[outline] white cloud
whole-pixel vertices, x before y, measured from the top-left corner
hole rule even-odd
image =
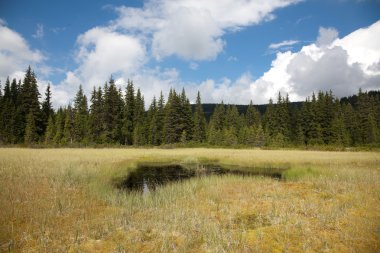
[[[144,46],[141,43],[138,38],[123,34],[104,27],[96,27],[79,36],[77,41],[78,49],[76,56],[76,60],[80,64],[79,68],[72,72],[68,73],[66,78],[61,85],[67,85],[71,83],[76,83],[76,85],[83,84],[85,90],[89,91],[92,90],[93,86],[98,86],[103,84],[103,82],[109,79],[111,75],[120,75],[121,73],[125,75],[130,75],[136,72],[144,63],[146,59],[146,54]]]
[[[286,40],[278,43],[273,43],[269,45],[269,49],[279,49],[279,48],[291,46],[296,44],[300,42],[296,40]]]
[[[23,77],[23,72],[27,67],[29,65],[34,65],[42,62],[45,58],[40,51],[31,49],[27,42],[21,35],[5,26],[5,22],[3,20],[0,24],[0,80],[5,80],[9,75],[11,79],[12,78],[19,78]]]
[[[316,45],[320,47],[327,46],[331,44],[334,40],[338,38],[338,31],[334,28],[328,28],[320,27],[319,31],[319,35],[316,42]]]
[[[300,100],[314,92],[321,90],[325,91],[331,89],[335,95],[340,96],[350,95],[357,92],[360,87],[364,89],[380,89],[380,20],[369,27],[360,29],[352,33],[341,39],[338,38],[338,32],[332,28],[320,28],[318,37],[316,43],[305,46],[298,52],[293,53],[289,51],[277,54],[276,58],[272,63],[271,68],[251,84],[251,92],[260,92],[266,100],[274,96],[279,91],[289,93],[291,100]]]
[[[260,23],[274,18],[273,11],[279,8],[284,7],[301,1],[299,0],[214,0],[210,1],[194,0],[170,1],[172,0],[150,0],[145,3],[143,8],[134,8],[126,7],[116,8],[120,16],[113,24],[116,27],[144,35],[151,41],[152,49],[155,58],[159,60],[168,56],[175,55],[186,60],[211,60],[216,58],[219,53],[223,50],[225,43],[221,37],[227,32],[238,30],[248,26]]]
[[[33,38],[40,39],[44,37],[44,26],[41,24],[37,24],[37,27],[35,32],[32,36]]]

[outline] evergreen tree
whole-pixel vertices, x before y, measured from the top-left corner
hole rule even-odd
[[[53,143],[53,140],[55,136],[55,124],[52,115],[49,116],[49,117],[47,126],[45,136],[45,144],[49,144]]]
[[[52,95],[50,89],[50,84],[48,84],[45,94],[45,98],[42,104],[42,132],[45,133],[49,118],[53,116],[54,115],[54,111],[52,108],[52,101],[51,103]]]
[[[181,114],[180,109],[181,111],[181,100],[179,96],[177,94],[175,90],[171,89],[169,93],[168,100],[165,107],[164,132],[164,142],[167,143],[176,143],[180,141],[181,136],[183,133],[183,128]]]
[[[93,91],[91,94],[91,102],[89,118],[89,133],[91,141],[96,143],[100,143],[102,142],[102,138],[101,137],[103,134],[105,124],[104,121],[104,110],[103,95],[101,87],[99,87],[97,91],[95,87],[94,87]]]
[[[206,139],[206,121],[201,102],[200,92],[198,91],[197,95],[195,112],[194,115],[194,121],[193,140],[196,142],[204,142]]]
[[[145,130],[144,121],[144,115],[145,111],[144,106],[144,99],[142,95],[141,94],[140,89],[138,89],[136,95],[135,102],[134,119],[133,144],[136,145],[142,145],[146,144],[146,135],[144,134]]]
[[[55,119],[54,133],[53,142],[56,144],[60,144],[64,135],[64,129],[66,116],[66,112],[64,111],[62,107],[60,107],[57,111],[57,113]]]
[[[104,123],[105,127],[104,129],[103,138],[106,143],[122,143],[122,133],[123,117],[123,113],[124,103],[122,99],[122,95],[116,87],[115,83],[112,76],[109,81],[109,86],[107,85],[104,86]]]
[[[33,115],[33,117],[37,131],[37,134],[40,135],[42,134],[42,117],[39,100],[40,94],[38,88],[36,77],[30,66],[29,66],[25,74],[23,82],[21,89],[21,94],[22,102],[21,100],[22,111],[25,120],[22,122],[20,122],[21,125],[26,126],[26,121],[27,115],[31,112]]]
[[[350,144],[349,134],[346,128],[344,121],[344,115],[342,111],[341,107],[339,103],[337,103],[336,106],[335,112],[335,116],[331,123],[331,136],[329,142],[329,144],[331,144],[339,146],[346,146]]]
[[[124,118],[123,126],[124,145],[132,145],[133,143],[133,137],[134,121],[135,101],[135,95],[133,82],[132,82],[128,80],[128,82],[126,90],[125,100],[124,115],[123,120]]]
[[[261,118],[260,114],[257,109],[253,106],[252,100],[251,99],[249,106],[248,104],[247,110],[245,116],[246,125],[249,127],[251,126],[255,126],[257,127],[260,123],[261,125]]]
[[[147,120],[147,127],[148,141],[147,143],[154,145],[159,145],[159,141],[158,124],[158,113],[157,102],[155,97],[153,97],[153,99],[148,111]]]
[[[24,140],[25,144],[27,144],[29,145],[37,141],[38,137],[37,131],[35,123],[33,111],[31,110],[27,116],[25,132]]]
[[[157,108],[157,144],[159,145],[163,143],[164,141],[164,131],[165,113],[165,102],[164,97],[161,90],[159,101],[158,99]]]
[[[74,126],[73,132],[74,130],[74,134],[73,138],[75,142],[80,143],[87,143],[88,141],[88,116],[89,118],[88,112],[88,108],[87,99],[83,92],[83,91],[81,84],[74,100]]]
[[[13,133],[13,129],[15,125],[14,118],[13,119],[14,111],[14,107],[12,101],[11,86],[9,78],[9,76],[6,80],[4,88],[4,94],[2,97],[2,111],[0,115],[1,116],[0,127],[0,133],[1,137],[0,138],[2,142],[7,143],[12,143],[14,138]]]
[[[63,138],[61,139],[61,143],[64,144],[72,144],[74,141],[74,113],[70,104],[69,103],[67,110],[66,108],[66,113],[65,118],[63,132]]]
[[[181,129],[179,130],[181,133],[181,137],[185,136],[183,137],[185,141],[189,141],[192,138],[194,125],[192,111],[191,106],[189,100],[186,96],[185,90],[183,87],[182,92],[180,98],[180,107],[178,113],[179,113]]]

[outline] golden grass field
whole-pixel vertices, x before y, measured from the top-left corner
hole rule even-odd
[[[0,154],[0,252],[11,252],[380,252],[380,152],[323,152],[315,151],[199,149],[34,149],[2,148]],[[248,166],[281,166],[291,168],[286,173],[286,181],[260,177],[218,176],[196,178],[180,183],[169,184],[148,195],[128,194],[118,191],[114,186],[116,180],[123,177],[140,162],[164,161],[195,162],[199,160],[210,160],[224,164]]]

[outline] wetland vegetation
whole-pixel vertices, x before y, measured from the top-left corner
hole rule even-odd
[[[310,151],[210,149],[2,149],[0,151],[0,236],[1,251],[24,252],[240,252],[379,252],[380,204],[379,200],[380,184],[379,152],[332,152]],[[217,164],[223,167],[235,165],[248,171],[252,168],[287,168],[280,180],[262,176],[244,176],[232,174],[196,177],[163,185],[144,195],[137,191],[127,192],[115,187],[115,183],[133,173],[139,165],[151,165],[156,162],[175,165],[188,164]]]

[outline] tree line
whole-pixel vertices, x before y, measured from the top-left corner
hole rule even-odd
[[[323,146],[328,145],[345,147],[352,146],[380,146],[380,92],[363,92],[359,90],[358,94],[350,98],[338,99],[331,91],[314,93],[302,103],[291,103],[287,95],[278,94],[276,103],[271,98],[264,112],[260,113],[256,106],[251,102],[243,112],[239,112],[236,105],[226,105],[222,102],[216,106],[209,120],[206,120],[199,91],[195,105],[191,105],[184,89],[180,92],[171,89],[166,100],[162,94],[153,98],[148,109],[145,109],[145,101],[140,89],[136,90],[133,81],[128,81],[125,91],[117,87],[112,77],[101,87],[94,87],[90,99],[90,107],[81,85],[78,90],[73,103],[55,110],[52,107],[52,93],[48,84],[42,103],[35,74],[29,66],[22,81],[7,79],[3,88],[0,88],[0,144],[42,144],[58,146],[73,145],[93,145],[102,144],[143,146],[147,145],[156,146],[177,143],[197,145],[262,147],[267,146],[281,147],[298,146]]]

